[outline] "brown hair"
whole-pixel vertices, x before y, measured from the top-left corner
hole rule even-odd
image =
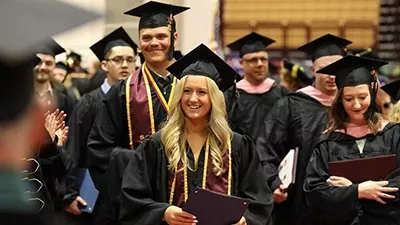
[[[328,128],[326,133],[329,135],[333,132],[338,129],[344,129],[346,133],[347,131],[345,124],[345,123],[349,122],[348,116],[345,110],[341,100],[343,93],[343,88],[339,89],[337,94],[332,104],[332,106],[330,110],[330,118],[328,124]],[[380,126],[380,122],[383,117],[378,113],[377,112],[373,112],[370,117],[366,114],[365,113],[364,117],[368,126],[371,130],[373,134],[376,134],[379,130]],[[369,107],[373,107],[373,104],[376,104],[375,99],[371,93],[371,89],[370,87],[371,102]]]

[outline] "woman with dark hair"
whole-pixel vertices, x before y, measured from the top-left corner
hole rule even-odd
[[[360,57],[348,56],[318,71],[320,72],[337,76],[335,82],[339,89],[331,109],[330,118],[326,135],[317,146],[313,153],[307,168],[304,188],[306,199],[314,219],[321,224],[349,225],[358,224],[364,225],[369,224],[398,224],[400,217],[398,190],[400,183],[400,178],[397,171],[391,174],[383,181],[366,181],[359,183],[353,183],[345,177],[330,176],[328,162],[340,161],[396,154],[400,146],[400,125],[392,124],[381,115],[377,113],[377,107],[375,101],[377,89],[377,83],[375,75],[370,72],[387,63],[381,61]]]

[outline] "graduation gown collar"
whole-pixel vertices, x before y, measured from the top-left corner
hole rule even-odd
[[[261,84],[257,85],[252,84],[245,78],[244,78],[236,84],[237,89],[241,89],[250,94],[262,94],[267,92],[272,88],[275,83],[275,82],[273,79],[267,78]]]
[[[314,87],[310,85],[308,86],[298,90],[297,92],[301,92],[313,98],[319,102],[323,105],[327,107],[331,107],[332,104],[335,97],[335,96],[328,95],[322,92]]]

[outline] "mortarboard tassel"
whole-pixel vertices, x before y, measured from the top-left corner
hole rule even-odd
[[[172,8],[168,19],[168,28],[170,32],[171,35],[170,40],[170,48],[168,54],[168,59],[171,60],[174,58],[174,54],[173,56],[174,50],[174,34],[175,28],[174,30],[175,25],[175,21],[173,17],[172,10]]]

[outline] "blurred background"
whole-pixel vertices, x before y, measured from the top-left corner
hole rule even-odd
[[[341,36],[354,42],[347,47],[350,53],[391,61],[390,65],[383,68],[379,73],[382,82],[397,78],[400,74],[400,0],[394,0],[159,0],[157,1],[192,7],[189,11],[176,16],[180,40],[177,49],[185,54],[200,43],[205,43],[214,50],[238,71],[241,72],[237,54],[230,52],[224,47],[231,42],[248,33],[254,31],[276,40],[274,44],[268,47],[269,51],[271,68],[279,69],[281,59],[286,58],[296,62],[306,67],[312,63],[300,52],[296,51],[296,48],[311,40],[327,33]],[[122,14],[128,10],[148,1],[144,0],[59,0],[101,12],[106,15],[103,19],[56,36],[55,40],[67,49],[82,55],[82,67],[90,69],[97,59],[89,49],[91,45],[116,28],[122,25],[136,42],[138,38],[138,19]],[[65,60],[65,55],[57,56],[57,61]]]

